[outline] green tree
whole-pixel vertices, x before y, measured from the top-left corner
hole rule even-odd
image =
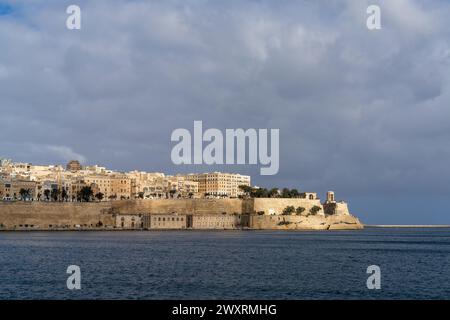
[[[279,189],[277,188],[272,188],[269,192],[268,196],[272,198],[278,197],[279,193]]]
[[[300,207],[300,206],[295,209],[297,210],[295,210],[297,215],[301,215],[305,210],[305,209],[304,207]]]
[[[51,190],[51,198],[54,199],[52,200],[56,202],[58,199],[61,192],[58,188],[55,188]]]
[[[68,197],[68,193],[65,187],[63,187],[61,191],[61,197],[63,201],[67,201]]]
[[[298,190],[296,189],[291,189],[290,192],[291,197],[294,198],[298,198],[300,194]]]
[[[20,197],[21,195],[21,200],[25,200],[29,198],[31,194],[31,190],[30,189],[26,189],[22,188],[19,191]]]
[[[281,197],[284,198],[289,198],[291,197],[290,190],[287,188],[283,188],[281,193]]]
[[[97,192],[99,193],[95,194],[95,198],[99,201],[102,201],[103,197],[104,199],[104,194],[101,192]]]
[[[317,214],[321,209],[322,211],[321,207],[320,207],[316,205],[314,206],[310,209],[310,213],[313,215]]]
[[[290,215],[295,212],[295,207],[293,206],[288,206],[284,208],[282,214],[283,215]]]
[[[265,198],[269,196],[269,191],[265,188],[255,188],[253,192],[253,197],[258,198]]]
[[[89,186],[83,186],[79,192],[78,191],[78,196],[81,200],[85,202],[89,202],[92,199],[93,195],[93,191],[91,187]]]
[[[238,188],[247,195],[250,196],[251,192],[252,194],[253,189],[252,187],[245,185],[240,185]]]
[[[110,195],[108,198],[111,200],[113,200],[117,199],[117,195],[115,193],[114,195]]]

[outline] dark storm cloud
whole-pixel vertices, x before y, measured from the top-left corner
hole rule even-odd
[[[70,31],[65,28],[66,8],[73,1],[5,1],[0,18],[0,124],[2,136],[0,154],[18,160],[36,162],[62,162],[74,158],[118,169],[136,169],[165,172],[214,170],[235,171],[253,174],[255,184],[287,186],[323,192],[332,188],[349,200],[360,196],[378,199],[388,196],[445,196],[449,177],[450,137],[450,28],[448,20],[450,5],[441,1],[230,1],[77,1],[82,10],[82,31]],[[227,128],[280,128],[280,172],[274,177],[259,177],[259,168],[246,166],[218,167],[177,167],[170,164],[170,135],[173,129],[181,127],[191,129],[195,120],[203,120],[204,127]],[[366,7],[377,2],[382,9],[382,30],[369,32],[366,27]],[[371,211],[361,205],[360,210]]]

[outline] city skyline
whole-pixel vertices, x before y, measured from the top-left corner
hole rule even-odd
[[[45,201],[74,202],[105,201],[139,199],[182,198],[237,198],[244,195],[243,186],[251,187],[251,177],[234,173],[211,172],[205,173],[196,173],[169,175],[159,172],[150,172],[134,170],[130,171],[115,171],[99,165],[83,166],[76,160],[71,160],[64,166],[55,164],[45,165],[36,165],[29,163],[16,162],[0,158],[0,201]]]

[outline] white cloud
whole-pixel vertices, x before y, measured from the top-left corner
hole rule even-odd
[[[86,157],[80,154],[73,151],[70,147],[64,146],[46,145],[48,146],[43,146],[43,150],[52,153],[54,157],[58,159],[62,159],[68,161],[73,160],[77,160],[81,162],[81,163],[85,163],[87,161]]]

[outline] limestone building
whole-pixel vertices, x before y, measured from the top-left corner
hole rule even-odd
[[[210,172],[212,173],[190,174],[185,176],[187,180],[198,182],[198,191],[201,197],[217,197],[215,198],[226,197],[235,198],[244,194],[238,187],[242,185],[249,186],[251,185],[250,176],[236,174],[216,172]]]
[[[79,161],[75,160],[71,160],[66,166],[66,170],[74,172],[82,170],[82,167]]]

